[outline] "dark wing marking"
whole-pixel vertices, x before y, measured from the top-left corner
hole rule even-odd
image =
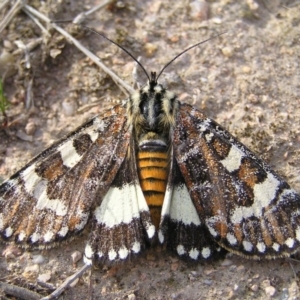
[[[102,202],[94,211],[92,219],[92,231],[85,249],[85,263],[90,264],[95,260],[99,262],[108,262],[124,260],[135,254],[139,253],[145,246],[155,235],[155,227],[151,220],[149,209],[142,191],[139,181],[137,171],[134,142],[132,139],[130,152],[124,161]]]
[[[299,250],[300,232],[300,196],[259,158],[216,123],[189,105],[184,104],[180,106],[177,118],[177,123],[174,133],[174,154],[199,216],[203,220],[212,237],[223,247],[236,253],[254,257],[272,257],[288,255]]]
[[[126,110],[124,106],[119,105],[108,111],[103,115],[95,118],[84,125],[37,156],[23,168],[0,186],[0,233],[2,238],[7,241],[13,241],[24,246],[37,246],[50,245],[82,230],[89,219],[91,210],[101,202],[103,196],[107,191],[126,155],[130,137],[127,127]]]

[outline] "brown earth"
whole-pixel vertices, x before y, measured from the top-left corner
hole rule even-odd
[[[273,167],[300,193],[299,163],[300,159],[300,30],[300,1],[237,1],[225,0],[204,2],[195,0],[166,3],[162,1],[117,1],[90,15],[85,23],[116,41],[132,52],[135,57],[142,56],[141,61],[148,71],[158,71],[179,52],[191,45],[222,32],[226,33],[186,53],[172,64],[163,74],[160,81],[178,93],[180,100],[193,104],[226,128]],[[7,178],[47,146],[114,103],[127,97],[110,78],[57,32],[46,25],[50,33],[48,37],[26,13],[19,11],[1,33],[1,49],[11,53],[17,50],[16,39],[26,44],[42,37],[41,43],[29,52],[28,58],[22,53],[0,61],[0,72],[4,82],[4,92],[11,104],[6,111],[7,119],[0,119],[3,125],[0,131],[0,175],[3,180]],[[94,269],[91,282],[95,299],[300,299],[299,284],[300,263],[286,259],[254,261],[228,254],[225,260],[190,265],[163,250],[150,250],[140,257],[117,268]],[[75,250],[82,251],[87,235],[85,231],[79,239],[50,250],[27,252],[18,257],[7,260],[4,256],[0,260],[1,280],[29,287],[39,274],[51,273],[50,283],[57,286],[83,264],[81,259],[75,267],[70,256]],[[89,32],[66,25],[58,24],[66,28],[90,50],[98,55],[107,66],[129,84],[133,85],[132,73],[135,67],[133,61],[122,50]],[[54,20],[70,20],[80,13],[94,7],[97,1],[85,0],[79,4],[75,1],[47,1],[41,2],[32,0],[28,3]],[[87,299],[89,290],[89,277],[87,272],[72,289],[67,290],[61,299]],[[145,77],[138,69],[138,81],[144,85]],[[36,267],[36,272],[23,272],[27,266]],[[0,11],[2,20],[7,13],[7,6]],[[26,68],[25,61],[30,62],[30,68]]]

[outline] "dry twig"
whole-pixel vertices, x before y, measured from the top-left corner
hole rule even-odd
[[[56,24],[50,22],[52,21],[43,14],[39,12],[32,7],[28,5],[24,5],[23,9],[26,14],[28,12],[47,23],[63,35],[68,41],[72,43],[81,51],[100,67],[100,68],[110,76],[120,88],[127,96],[135,90],[125,82],[107,67],[102,63],[98,57],[86,48],[76,39],[62,28]]]

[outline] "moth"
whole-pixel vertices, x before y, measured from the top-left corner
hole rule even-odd
[[[51,247],[79,233],[90,223],[91,230],[85,249],[84,260],[86,264],[121,261],[141,252],[156,240],[181,257],[196,260],[213,258],[223,248],[249,258],[271,258],[287,256],[299,250],[300,236],[300,196],[265,163],[217,123],[189,104],[181,103],[173,92],[157,82],[161,73],[178,55],[158,75],[154,72],[149,76],[142,66],[149,80],[147,84],[129,97],[126,103],[115,106],[85,124],[40,154],[0,186],[0,234],[4,241],[31,248]],[[184,50],[180,55],[196,45]]]

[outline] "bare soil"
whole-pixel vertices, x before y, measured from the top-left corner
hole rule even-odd
[[[117,1],[90,15],[85,24],[113,39],[129,50],[136,57],[141,56],[141,60],[147,71],[158,71],[177,54],[187,47],[223,32],[227,33],[205,43],[183,55],[166,69],[160,81],[178,94],[181,101],[191,103],[226,128],[257,154],[262,157],[288,181],[293,188],[300,192],[300,65],[300,5],[299,1],[233,1],[229,0],[209,1],[126,1]],[[6,179],[42,150],[87,120],[119,101],[127,97],[112,79],[54,30],[49,28],[49,37],[24,12],[20,11],[1,33],[1,50],[12,54],[17,49],[16,40],[28,43],[42,37],[41,43],[31,51],[27,60],[23,53],[13,56],[13,63],[8,67],[0,58],[0,72],[4,82],[4,92],[11,104],[7,111],[8,120],[0,119],[3,124],[0,130],[0,176],[2,180]],[[118,267],[93,268],[91,282],[94,299],[300,299],[299,282],[300,263],[288,259],[254,261],[230,254],[224,259],[195,264],[189,264],[161,249],[151,249],[139,257]],[[78,239],[49,250],[28,252],[10,259],[0,258],[0,280],[28,287],[42,274],[50,273],[49,283],[58,286],[84,264],[81,260],[74,265],[70,255],[77,250],[82,252],[88,233],[88,228]],[[130,85],[134,85],[132,74],[136,64],[121,49],[90,32],[67,25],[58,24],[67,29],[89,49],[98,55],[106,65]],[[97,1],[93,0],[75,1],[27,1],[38,10],[54,20],[70,20],[80,13],[95,6]],[[89,275],[87,272],[74,286],[65,292],[61,299],[88,299],[90,289]],[[147,80],[139,68],[137,80],[143,85]],[[8,13],[4,7],[0,12],[0,20]],[[26,68],[25,61],[30,62],[30,67]],[[36,271],[28,271],[27,266],[31,267]],[[26,95],[31,92],[30,102]],[[0,249],[7,248],[3,243]]]

